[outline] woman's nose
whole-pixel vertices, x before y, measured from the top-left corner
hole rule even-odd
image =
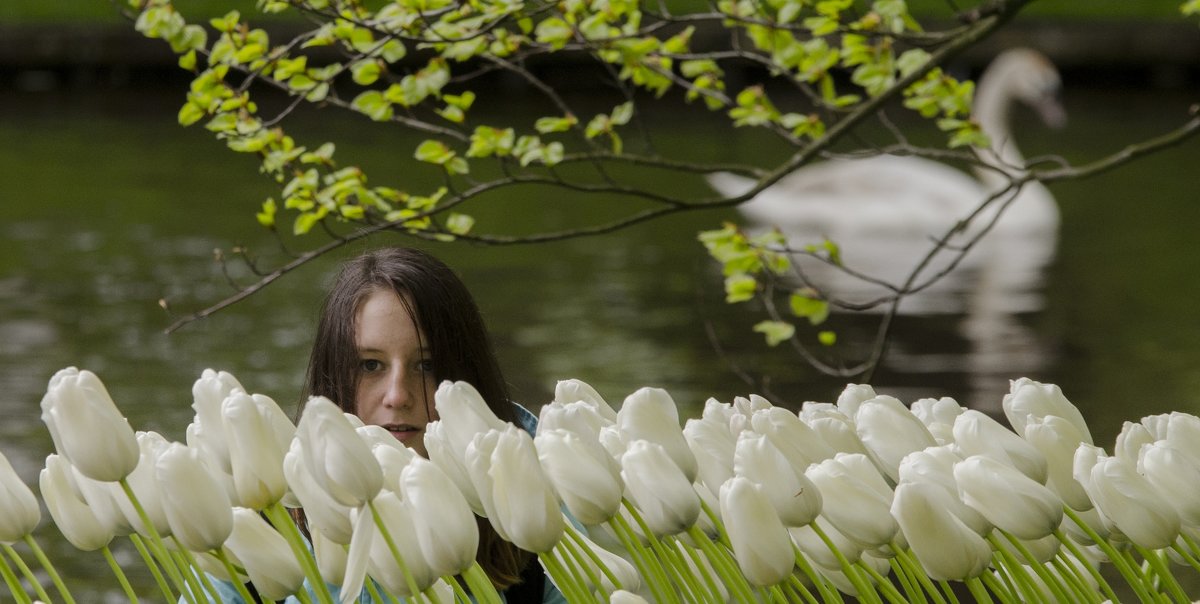
[[[383,401],[383,406],[390,408],[401,408],[410,404],[410,398],[403,374],[403,372],[391,372],[387,377]]]

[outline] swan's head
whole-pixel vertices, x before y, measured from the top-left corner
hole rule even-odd
[[[994,60],[981,80],[980,84],[982,88],[986,80],[996,80],[999,88],[1007,91],[1012,99],[1020,101],[1035,110],[1046,125],[1053,128],[1060,128],[1066,124],[1066,114],[1061,103],[1061,79],[1057,70],[1051,61],[1044,55],[1034,50],[1026,48],[1018,48],[1004,52]]]

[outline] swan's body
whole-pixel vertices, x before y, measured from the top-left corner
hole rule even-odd
[[[922,158],[881,155],[869,158],[830,161],[801,167],[738,208],[753,223],[779,227],[797,243],[811,243],[825,236],[840,245],[845,264],[867,275],[895,283],[902,281],[932,248],[935,240],[945,236],[995,192],[1007,186],[1008,178],[994,171],[980,170],[975,177],[942,163]],[[1048,189],[1035,181],[1024,185],[992,228],[951,275],[989,270],[993,274],[959,275],[972,281],[969,285],[945,277],[932,289],[907,298],[900,308],[905,312],[920,314],[963,311],[968,302],[959,294],[985,281],[1016,294],[1011,304],[1000,304],[1012,312],[1035,309],[1039,302],[1025,294],[1039,283],[1041,270],[1053,257],[1059,221],[1058,207]],[[1060,82],[1057,71],[1045,57],[1033,50],[1017,49],[1001,54],[982,75],[977,91],[974,116],[992,142],[992,148],[979,153],[985,163],[1004,166],[1011,174],[1019,174],[1025,163],[1010,133],[1008,115],[1014,100],[1036,108],[1049,125],[1058,125],[1064,116],[1056,100]],[[834,270],[822,275],[824,289],[845,300],[862,301],[886,293],[875,285]],[[709,184],[726,197],[749,191],[754,183],[750,179],[726,173],[710,174]],[[989,222],[1006,198],[1002,197],[971,222],[969,228],[950,241],[961,243]],[[946,267],[955,254],[945,249],[921,275],[929,276]],[[1001,245],[1005,247],[1003,255],[979,249]]]

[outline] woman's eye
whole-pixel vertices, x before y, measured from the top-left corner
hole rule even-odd
[[[373,359],[365,359],[360,362],[360,368],[365,372],[374,372],[379,370],[382,368],[382,364],[380,361]]]
[[[433,361],[428,359],[424,359],[418,363],[418,370],[422,373],[428,374],[434,372],[434,366]]]

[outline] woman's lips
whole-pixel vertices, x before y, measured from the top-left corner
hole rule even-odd
[[[405,424],[387,424],[381,426],[391,433],[392,435],[401,440],[407,440],[417,435],[421,430],[421,428],[411,425]]]

